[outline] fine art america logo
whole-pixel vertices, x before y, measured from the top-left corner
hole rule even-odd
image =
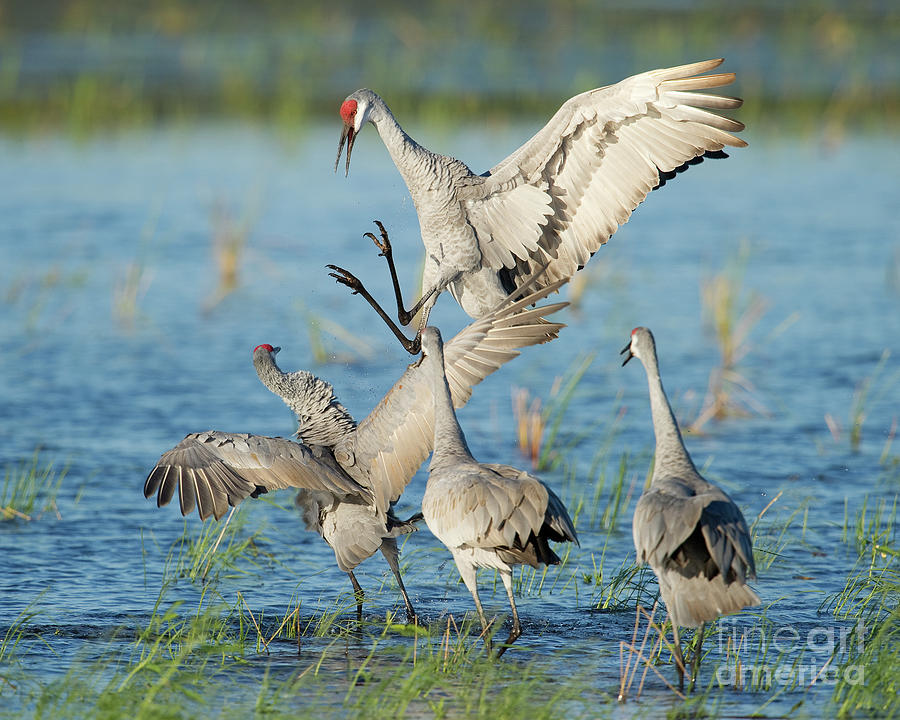
[[[718,649],[726,662],[716,669],[716,680],[721,685],[744,687],[767,687],[772,685],[807,686],[818,684],[834,685],[841,681],[850,685],[864,684],[864,665],[845,662],[852,656],[862,657],[865,643],[865,628],[861,620],[856,626],[816,626],[801,630],[791,625],[777,626],[770,635],[761,628],[749,628],[721,623],[718,628]],[[742,663],[741,658],[756,655],[760,662]]]

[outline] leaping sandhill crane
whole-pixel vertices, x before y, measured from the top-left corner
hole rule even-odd
[[[338,567],[348,574],[357,597],[357,616],[361,618],[363,591],[352,572],[357,565],[381,549],[398,583],[410,622],[416,617],[399,572],[396,536],[414,529],[415,516],[404,522],[395,517],[391,508],[432,449],[434,416],[433,384],[417,363],[412,364],[373,410],[359,425],[338,401],[330,384],[305,371],[285,373],[276,365],[275,356],[279,349],[267,344],[255,347],[253,357],[258,376],[271,391],[280,396],[297,416],[299,441],[214,431],[190,434],[174,448],[163,454],[143,485],[145,498],[157,494],[158,507],[167,504],[178,490],[182,514],[188,515],[196,505],[201,518],[220,517],[243,499],[281,488],[299,488],[298,501],[308,528],[317,530],[334,551]],[[470,324],[448,343],[445,361],[454,403],[460,408],[468,401],[474,386],[520,353],[519,349],[553,339],[564,325],[544,319],[567,304],[557,303],[527,308],[558,288],[558,284],[532,292],[522,300],[504,302],[485,317]]]
[[[557,564],[561,561],[547,542],[578,542],[576,531],[563,503],[545,483],[525,472],[506,465],[480,463],[473,458],[457,420],[444,368],[445,361],[440,331],[429,325],[422,332],[422,369],[433,388],[435,421],[434,426],[434,448],[421,510],[430,530],[451,552],[464,583],[472,595],[481,624],[487,651],[491,652],[489,627],[477,590],[477,568],[492,568],[499,572],[507,594],[512,614],[513,625],[505,644],[498,652],[498,658],[522,633],[512,588],[512,566],[523,563],[537,568],[541,563]]]
[[[438,294],[448,287],[465,312],[474,319],[485,314],[540,267],[550,264],[541,284],[571,277],[603,245],[651,190],[704,157],[724,157],[723,147],[744,147],[746,143],[731,133],[743,130],[743,123],[708,111],[739,108],[741,99],[692,91],[722,87],[734,81],[734,73],[706,74],[724,61],[717,59],[637,74],[618,83],[579,94],[566,101],[547,124],[515,152],[479,176],[460,160],[431,152],[405,134],[383,99],[369,89],[359,89],[347,97],[339,109],[343,124],[335,171],[346,143],[346,173],[356,137],[366,122],[373,123],[407,186],[418,214],[426,256],[422,282],[423,296],[408,312],[404,308],[388,242],[379,243],[391,269],[401,325],[408,325],[421,307],[422,313],[416,338],[406,341],[407,350],[417,353],[419,337]]]
[[[638,500],[633,519],[633,535],[638,561],[649,563],[659,582],[660,592],[673,625],[676,669],[680,687],[683,691],[685,667],[677,627],[699,628],[692,670],[692,686],[696,679],[700,662],[704,625],[721,615],[734,613],[760,603],[759,596],[745,583],[756,577],[750,532],[741,511],[727,494],[698,473],[686,448],[661,382],[654,338],[648,328],[638,327],[632,331],[630,343],[621,353],[628,353],[623,365],[635,356],[643,363],[648,379],[651,410],[655,436],[655,462],[650,486]]]

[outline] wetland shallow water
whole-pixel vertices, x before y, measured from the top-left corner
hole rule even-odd
[[[175,507],[158,508],[141,496],[143,479],[159,455],[189,432],[214,429],[288,436],[295,425],[288,409],[258,382],[251,363],[251,349],[263,341],[282,346],[282,369],[308,368],[331,382],[343,404],[361,420],[400,375],[409,359],[364,303],[326,277],[325,263],[341,264],[362,277],[378,297],[389,299],[389,279],[372,245],[361,237],[379,217],[390,231],[407,292],[413,291],[421,254],[414,208],[374,131],[360,137],[349,180],[332,172],[338,130],[329,126],[291,137],[258,126],[216,126],[158,130],[78,143],[52,136],[0,141],[0,423],[4,429],[0,467],[13,469],[33,456],[67,469],[54,513],[0,523],[0,632],[25,608],[35,607],[37,635],[22,647],[20,662],[40,682],[68,672],[74,659],[96,658],[152,615],[165,575],[166,553],[186,527]],[[548,669],[564,666],[603,696],[617,693],[620,641],[631,639],[635,606],[596,609],[602,592],[584,580],[601,561],[606,573],[633,559],[630,514],[651,460],[652,437],[644,374],[633,364],[621,369],[619,353],[633,325],[648,325],[656,334],[664,382],[681,418],[695,417],[720,355],[704,321],[700,285],[747,249],[740,278],[745,298],[758,294],[767,309],[750,335],[752,351],[739,363],[761,412],[709,424],[686,439],[696,462],[729,491],[751,521],[777,496],[761,522],[760,543],[769,555],[755,586],[765,606],[723,623],[724,633],[768,623],[800,633],[845,627],[821,607],[841,589],[859,554],[843,537],[846,514],[897,493],[896,444],[890,445],[900,397],[900,228],[896,205],[900,143],[895,136],[850,137],[836,144],[749,136],[751,147],[689,171],[652,195],[590,263],[578,303],[559,315],[568,326],[553,344],[529,350],[478,387],[459,420],[478,459],[529,466],[517,451],[511,388],[525,388],[548,403],[556,380],[596,353],[568,406],[555,441],[561,463],[540,473],[572,507],[585,500],[576,520],[581,541],[561,570],[550,569],[539,594],[523,579],[520,606],[525,634],[503,660]],[[258,563],[221,576],[216,590],[233,603],[238,590],[251,611],[272,617],[299,601],[305,619],[348,598],[349,584],[320,538],[305,532],[287,493],[241,507],[245,530],[266,524]],[[437,628],[472,609],[448,554],[424,527],[404,543],[404,575],[418,613]],[[346,655],[324,664],[323,683],[341,689],[380,632],[378,622],[399,604],[382,558],[374,556],[356,572],[371,597],[364,610],[374,629],[346,643]],[[409,128],[426,145],[485,166],[512,150],[532,128],[512,127],[443,132]],[[216,208],[247,233],[237,288],[220,299],[213,242]],[[626,452],[626,506],[610,529],[592,520],[596,462],[611,483]],[[329,641],[310,637],[300,660],[289,645],[252,659],[250,676],[305,667]],[[764,712],[782,716],[798,703],[812,717],[824,711],[833,689],[825,682],[779,694]],[[716,696],[720,712],[750,714],[774,694],[726,689]],[[652,713],[653,702],[676,703],[661,681],[650,676],[641,701],[609,711],[624,716]],[[431,317],[448,337],[465,325],[466,319],[447,294]],[[848,441],[854,397],[870,377],[859,449]],[[426,477],[422,470],[399,502],[400,515],[418,509]],[[201,588],[183,579],[168,590],[166,600],[197,604]],[[483,598],[490,610],[505,612],[501,587]],[[401,654],[412,640],[399,633],[386,646]],[[316,362],[319,336],[330,362]],[[792,517],[782,546],[779,533]]]

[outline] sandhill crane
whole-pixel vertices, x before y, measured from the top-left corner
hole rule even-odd
[[[705,622],[760,603],[760,599],[746,583],[756,577],[750,533],[741,511],[729,496],[698,473],[687,451],[661,382],[654,338],[646,327],[633,329],[629,344],[621,353],[628,353],[623,365],[635,356],[643,363],[648,379],[651,410],[655,436],[655,462],[650,486],[638,500],[633,519],[633,535],[638,561],[649,563],[659,582],[660,592],[673,625],[676,669],[680,686],[683,690],[685,665],[680,646],[678,627],[699,628],[697,646],[693,657],[692,686],[697,677]]]
[[[498,652],[498,658],[522,633],[512,588],[512,565],[558,564],[560,559],[549,546],[548,541],[578,543],[576,531],[563,503],[546,484],[525,472],[506,465],[480,463],[473,458],[457,420],[444,367],[445,361],[440,333],[435,327],[427,326],[422,333],[422,369],[433,386],[434,406],[434,448],[421,509],[430,530],[451,552],[463,580],[472,595],[481,624],[488,654],[491,650],[489,627],[478,595],[476,574],[478,568],[493,568],[499,572],[511,607],[513,626],[504,646]]]
[[[317,530],[333,550],[339,568],[348,574],[357,597],[357,616],[361,617],[362,590],[353,573],[354,567],[381,549],[398,583],[410,621],[416,617],[399,572],[396,536],[414,529],[415,516],[406,522],[396,518],[390,509],[433,448],[433,385],[417,364],[412,364],[371,413],[359,425],[335,397],[332,386],[306,371],[283,373],[274,360],[279,349],[267,344],[255,347],[253,357],[257,373],[266,386],[285,401],[297,417],[299,443],[284,439],[213,431],[190,434],[172,450],[164,453],[145,481],[145,498],[157,493],[157,506],[166,505],[178,489],[182,514],[187,515],[196,507],[203,520],[212,515],[218,520],[226,510],[247,497],[285,487],[299,488],[298,500],[308,528]],[[533,292],[518,302],[507,301],[461,331],[447,346],[446,371],[451,381],[453,400],[459,408],[467,402],[475,385],[518,354],[518,349],[552,339],[564,325],[543,319],[567,304],[557,303],[527,308],[557,288],[559,284]]]
[[[348,95],[339,109],[344,124],[335,165],[336,171],[346,142],[346,173],[355,139],[366,122],[373,123],[405,182],[417,211],[426,255],[422,282],[423,296],[409,311],[405,311],[386,237],[382,249],[393,274],[400,323],[407,326],[419,309],[423,309],[416,338],[406,343],[410,352],[417,352],[419,336],[438,294],[448,287],[468,316],[479,318],[539,268],[550,263],[542,284],[570,277],[602,246],[653,188],[705,157],[724,157],[723,147],[744,147],[746,143],[731,133],[742,130],[744,124],[708,111],[739,108],[741,99],[692,91],[721,87],[734,81],[734,73],[706,74],[723,63],[718,59],[637,74],[613,85],[585,92],[566,101],[546,125],[511,155],[480,176],[459,160],[424,149],[404,132],[381,97],[367,88]]]

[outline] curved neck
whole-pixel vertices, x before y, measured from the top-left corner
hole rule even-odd
[[[662,384],[655,350],[647,359],[641,358],[647,374],[652,418],[656,442],[655,447],[655,462],[653,480],[654,482],[664,469],[667,473],[680,468],[686,468],[696,473],[696,469],[685,447],[678,425]]]
[[[369,116],[370,120],[377,130],[395,165],[405,181],[411,193],[419,185],[414,180],[421,170],[423,158],[430,157],[434,154],[421,146],[403,130],[382,98],[376,95]]]
[[[444,358],[442,348],[439,347],[436,351],[429,354],[423,361],[428,364],[427,370],[431,375],[434,398],[434,448],[428,472],[462,463],[476,462],[470,452],[456,416],[444,369]]]
[[[305,371],[284,373],[269,355],[254,359],[254,364],[259,377],[269,390],[280,397],[295,414],[298,424],[297,435],[305,444],[333,447],[356,429],[355,420],[336,398],[330,384]]]

